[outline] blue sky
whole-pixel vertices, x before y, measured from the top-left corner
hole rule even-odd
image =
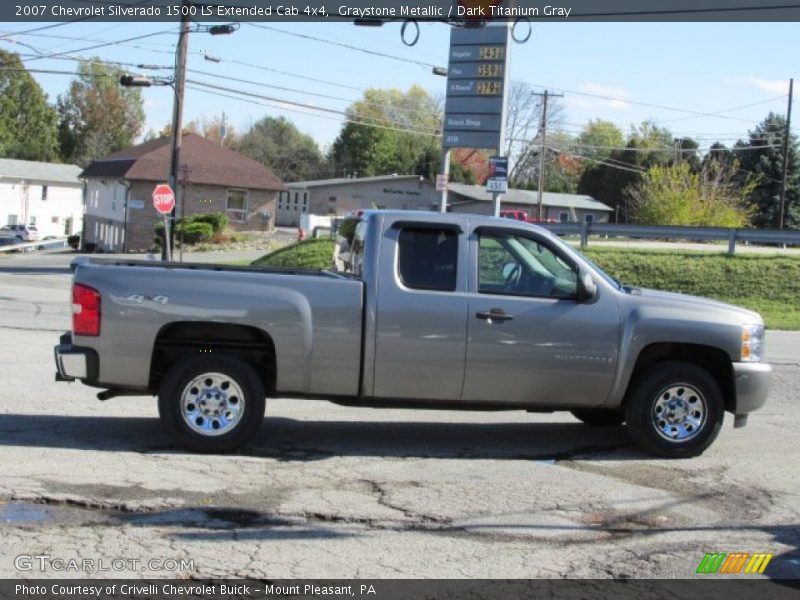
[[[746,133],[770,111],[785,112],[789,78],[799,75],[800,31],[797,23],[594,23],[534,23],[530,41],[511,50],[511,78],[563,91],[564,129],[576,133],[589,118],[606,118],[626,128],[649,117],[678,134],[698,137],[702,148],[718,138],[729,144]],[[434,94],[444,96],[445,78],[433,75],[429,67],[363,53],[245,24],[231,36],[191,35],[189,69],[299,90],[289,91],[221,80],[208,75],[190,74],[190,78],[341,112],[368,87],[397,87],[403,89],[418,83]],[[26,36],[10,36],[0,41],[0,49],[31,53],[20,41],[46,53],[72,51],[104,41],[113,41],[160,31],[170,32],[124,45],[113,45],[78,54],[125,62],[170,65],[178,25],[163,23],[74,23]],[[268,23],[272,28],[352,45],[422,63],[447,66],[449,27],[443,24],[422,24],[419,41],[413,48],[402,44],[398,22],[374,29],[331,23]],[[185,109],[185,121],[224,113],[239,133],[264,115],[284,115],[326,147],[334,140],[343,123],[339,115],[302,109],[298,112],[275,101],[266,107],[189,89]],[[171,120],[171,88],[145,88],[147,128],[159,129]],[[69,76],[34,74],[52,100],[68,86]],[[42,59],[27,63],[30,68],[74,71],[74,61]],[[0,23],[0,36],[40,26],[28,23]],[[713,113],[752,104],[758,105],[725,112],[720,117],[702,116],[638,103]],[[237,63],[243,62],[296,75],[294,77]],[[91,41],[69,40],[43,36],[67,36]],[[205,61],[204,52],[222,62]],[[614,97],[605,100],[587,94]]]

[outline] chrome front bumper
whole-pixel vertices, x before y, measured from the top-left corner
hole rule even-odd
[[[769,391],[771,382],[772,368],[768,363],[758,363],[734,362],[733,367],[736,396],[736,402],[735,415],[745,415],[761,407],[765,404]]]

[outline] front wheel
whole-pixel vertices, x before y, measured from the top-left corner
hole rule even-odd
[[[244,445],[254,436],[262,421],[265,409],[265,395],[263,385],[252,367],[238,358],[223,354],[207,356],[196,356],[183,360],[172,367],[162,382],[159,392],[158,404],[160,417],[165,428],[178,443],[194,451],[206,453],[230,452]]]
[[[625,417],[631,436],[640,448],[650,453],[667,458],[686,458],[699,455],[712,444],[718,435],[722,425],[724,414],[724,401],[718,384],[707,371],[691,363],[680,361],[670,361],[657,364],[639,377],[634,383],[625,405]]]

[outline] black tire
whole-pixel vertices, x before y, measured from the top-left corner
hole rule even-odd
[[[724,416],[724,400],[718,384],[706,370],[691,363],[680,361],[667,361],[653,366],[636,379],[629,392],[624,409],[624,414],[631,436],[639,448],[649,453],[665,458],[686,458],[698,456],[710,446],[719,434]]]
[[[179,444],[195,452],[208,453],[224,453],[239,449],[252,439],[262,423],[265,410],[265,394],[263,384],[251,366],[234,356],[214,353],[210,355],[196,356],[181,361],[172,367],[162,381],[159,391],[158,404],[159,414],[164,428]],[[184,417],[184,411],[187,407],[199,410],[203,401],[193,402],[192,398],[200,398],[202,393],[212,394],[216,391],[223,395],[223,401],[217,400],[216,408],[221,410],[213,416],[197,413],[197,420],[209,424],[216,420],[223,433],[215,433],[207,426],[208,433],[203,433],[193,428],[187,421],[191,416]],[[213,380],[209,377],[204,381],[213,381],[213,386],[205,387],[201,384],[188,388],[189,384],[205,375],[220,375]],[[233,413],[234,403],[238,404],[235,418],[225,419],[228,415]],[[191,395],[191,391],[200,387],[199,394]],[[234,390],[226,396],[226,390]]]
[[[618,426],[624,422],[624,416],[622,410],[606,409],[580,409],[571,411],[571,412],[577,419],[588,425],[601,427]]]

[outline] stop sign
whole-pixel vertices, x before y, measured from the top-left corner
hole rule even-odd
[[[154,206],[158,212],[165,215],[171,213],[175,206],[175,196],[173,191],[168,184],[158,184],[155,188],[152,195]]]

